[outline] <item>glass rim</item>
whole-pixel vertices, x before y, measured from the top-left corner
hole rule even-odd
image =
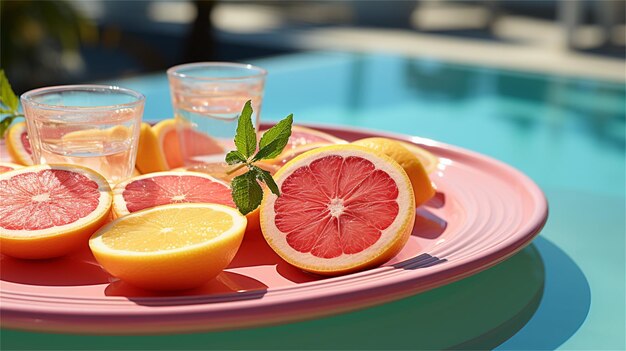
[[[23,93],[20,97],[22,104],[27,104],[41,109],[61,111],[91,111],[114,110],[124,108],[131,108],[145,102],[145,97],[142,93],[129,89],[112,85],[84,84],[76,85],[61,85],[38,88]],[[44,103],[35,100],[35,96],[40,96],[51,93],[74,92],[115,92],[130,96],[137,100],[125,103],[117,104],[93,106],[76,106],[56,105]]]
[[[171,67],[167,70],[167,75],[172,77],[202,81],[234,81],[265,77],[267,74],[267,70],[251,64],[230,62],[210,61],[212,62],[199,62],[182,64]],[[232,77],[204,77],[191,75],[179,72],[179,70],[189,68],[199,68],[197,67],[220,68],[218,67],[231,68],[237,68],[249,71],[251,74],[242,76]]]

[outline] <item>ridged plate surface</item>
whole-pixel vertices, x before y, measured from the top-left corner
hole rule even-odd
[[[350,141],[371,136],[386,136],[413,142],[440,157],[439,167],[431,176],[439,191],[435,198],[418,209],[413,234],[403,251],[382,267],[340,277],[326,278],[309,275],[290,266],[273,253],[260,235],[246,238],[235,260],[218,278],[200,288],[180,293],[157,293],[136,289],[111,277],[100,268],[87,249],[62,259],[32,262],[1,256],[0,285],[0,313],[3,327],[42,331],[111,334],[132,334],[221,330],[274,324],[325,316],[383,303],[414,294],[455,281],[490,267],[509,257],[528,244],[541,229],[547,218],[547,203],[541,190],[526,176],[509,166],[480,154],[425,139],[360,130],[323,127],[315,127]]]

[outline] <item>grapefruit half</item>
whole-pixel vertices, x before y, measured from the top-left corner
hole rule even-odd
[[[225,182],[203,173],[188,171],[167,171],[146,174],[127,180],[116,185],[114,189],[113,213],[115,218],[127,215],[131,213],[161,205],[181,203],[214,203],[236,208],[232,198],[230,186]],[[255,210],[247,215],[248,225],[246,232],[259,231],[259,211]]]
[[[313,149],[319,147],[337,144],[345,144],[347,141],[317,130],[302,126],[294,125],[292,128],[291,134],[287,144],[281,153],[273,159],[264,161],[275,164],[282,165],[300,154]]]
[[[59,164],[55,165],[41,165],[26,167],[0,174],[0,252],[17,258],[40,259],[62,256],[86,244],[90,235],[107,221],[112,201],[109,185],[106,179],[94,171],[83,166]]]
[[[407,242],[413,227],[415,214],[415,203],[410,179],[400,165],[384,154],[357,145],[334,145],[314,149],[295,158],[282,167],[274,176],[282,194],[277,197],[266,191],[261,207],[260,218],[262,232],[269,245],[288,263],[307,271],[325,275],[335,275],[348,273],[380,265],[395,256]]]

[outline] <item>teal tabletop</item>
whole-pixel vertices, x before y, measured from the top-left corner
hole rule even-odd
[[[626,96],[623,82],[600,81],[586,77],[566,77],[447,63],[431,59],[360,53],[310,52],[253,61],[269,71],[261,115],[262,121],[276,121],[293,112],[296,123],[363,128],[428,138],[476,151],[509,164],[526,174],[542,188],[549,202],[550,214],[544,229],[532,244],[500,264],[465,279],[403,299],[348,313],[294,323],[230,331],[182,334],[126,336],[52,334],[3,329],[1,336],[2,349],[430,349],[499,349],[506,350],[571,349],[616,350],[625,348],[625,199]],[[114,81],[118,85],[140,91],[147,96],[144,120],[155,120],[173,117],[166,74],[161,73]]]

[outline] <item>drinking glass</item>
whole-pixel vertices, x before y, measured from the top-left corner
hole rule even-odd
[[[207,62],[186,64],[172,67],[167,71],[174,110],[181,156],[185,166],[209,165],[219,171],[228,167],[224,160],[226,153],[235,149],[234,140],[239,115],[245,103],[250,99],[253,110],[252,121],[257,131],[260,121],[260,113],[266,74],[264,69],[247,64],[220,62]]]
[[[28,134],[33,152],[33,160],[35,164],[48,163],[68,163],[86,166],[100,173],[112,184],[116,183],[130,177],[134,170],[141,122],[145,99],[143,95],[134,91],[114,86],[98,85],[70,85],[41,88],[29,91],[20,96],[27,124]]]

